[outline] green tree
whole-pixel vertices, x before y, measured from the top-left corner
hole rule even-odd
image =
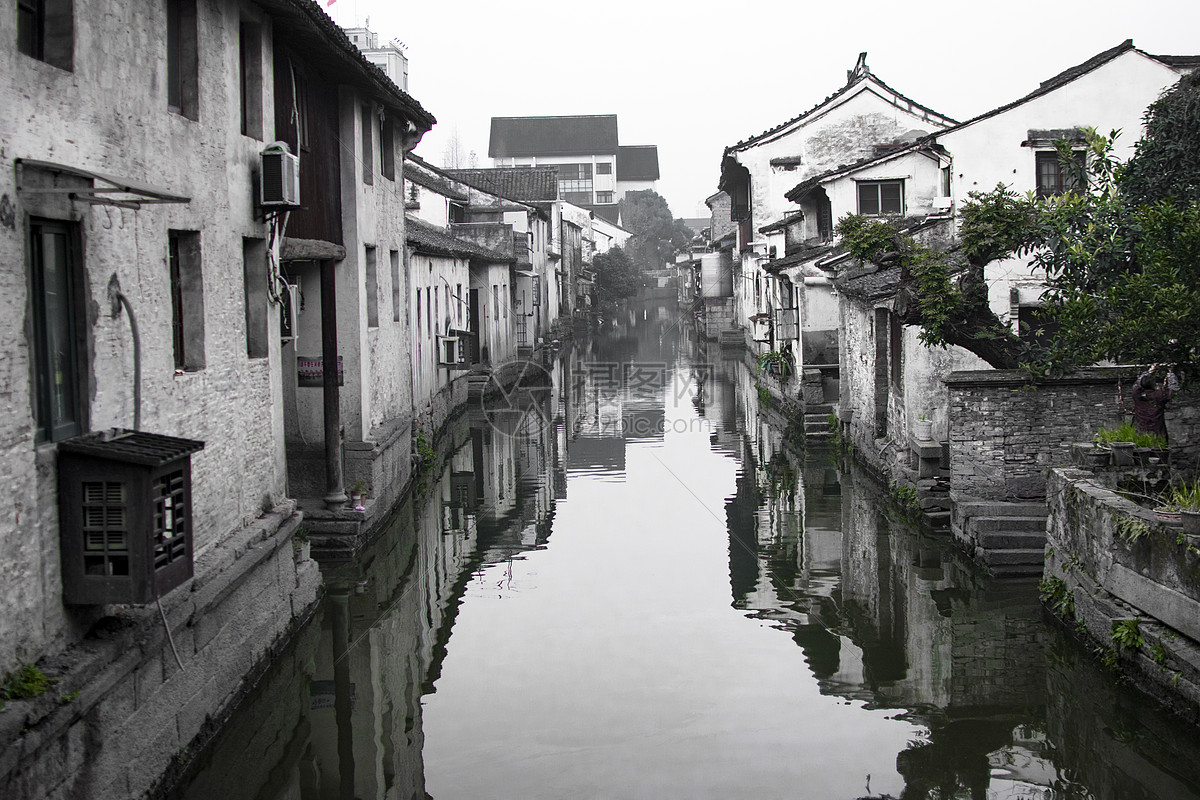
[[[1088,131],[1087,190],[1054,197],[1019,196],[1002,185],[987,193],[973,193],[961,213],[958,248],[948,253],[921,245],[890,224],[849,216],[838,223],[847,248],[861,260],[900,267],[897,311],[906,323],[922,325],[921,340],[930,345],[960,345],[1000,368],[1024,367],[1036,376],[1106,359],[1128,363],[1170,362],[1188,372],[1200,359],[1200,72],[1183,79],[1146,111],[1146,133],[1126,165],[1111,156],[1116,130],[1107,137]],[[1044,316],[1059,329],[1055,336],[1018,338],[988,307],[984,269],[991,261],[1012,255],[1026,256],[1045,273]],[[1064,168],[1076,168],[1069,143],[1057,143]]]
[[[626,246],[632,260],[640,271],[659,269],[672,260],[676,251],[690,242],[693,235],[682,219],[674,219],[665,199],[652,190],[629,191],[621,201],[621,217],[623,226],[634,234]]]
[[[596,285],[597,299],[601,305],[610,305],[614,302],[634,295],[642,283],[641,274],[627,253],[621,247],[613,247],[608,251],[594,256],[592,266],[596,273]]]

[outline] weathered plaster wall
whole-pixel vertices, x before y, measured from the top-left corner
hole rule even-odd
[[[25,230],[27,214],[76,220],[82,232],[86,306],[84,400],[91,429],[132,425],[132,344],[127,315],[112,317],[106,289],[114,274],[137,313],[142,345],[142,429],[206,441],[206,448],[192,458],[196,548],[201,556],[283,497],[284,482],[278,339],[273,337],[266,358],[247,357],[242,238],[265,239],[265,227],[253,218],[251,182],[263,141],[241,135],[238,125],[238,27],[242,18],[255,19],[259,12],[232,0],[199,4],[199,86],[198,121],[168,111],[165,85],[165,6],[140,2],[101,6],[75,3],[75,67],[70,73],[22,55],[12,46],[0,48],[0,157],[0,208],[8,202],[13,216],[0,215],[0,306],[4,412],[0,426],[0,471],[13,508],[0,525],[0,593],[10,611],[0,623],[0,670],[66,643],[88,620],[61,607],[53,446],[35,446],[31,413]],[[187,205],[146,206],[141,211],[63,202],[56,208],[15,191],[16,158],[44,160],[156,185],[192,198]],[[199,231],[202,263],[205,369],[177,374],[173,361],[166,243],[169,229]],[[272,105],[270,22],[264,21],[264,109]],[[15,15],[6,15],[0,29],[13,41]],[[272,116],[264,113],[265,141],[273,139]],[[268,307],[268,327],[277,326],[275,307]]]
[[[823,184],[830,201],[833,222],[846,215],[858,213],[857,181],[868,180],[904,180],[904,216],[920,216],[934,213],[932,202],[934,197],[940,196],[941,164],[929,156],[915,153],[911,153],[877,164],[873,164]],[[817,230],[813,227],[814,236]]]
[[[1130,368],[1095,368],[1033,387],[1020,373],[1009,371],[956,372],[944,379],[949,392],[949,424],[952,482],[956,491],[983,499],[1002,500],[1043,497],[1046,493],[1046,472],[1049,467],[1070,463],[1070,444],[1091,439],[1099,428],[1122,422],[1117,392],[1117,378],[1122,380],[1127,392],[1138,372]],[[1173,466],[1183,470],[1195,470],[1200,434],[1200,399],[1192,389],[1177,394],[1167,415]]]
[[[1147,106],[1179,79],[1179,74],[1165,65],[1132,50],[1048,94],[941,136],[937,141],[952,153],[952,193],[956,208],[967,202],[970,191],[990,191],[1001,183],[1020,194],[1036,188],[1035,161],[1038,148],[1023,145],[1032,129],[1044,130],[1095,127],[1102,135],[1118,129],[1122,131],[1113,154],[1120,160],[1128,159],[1143,130],[1142,118]],[[1011,288],[1025,288],[1031,305],[1036,299],[1040,276],[1032,273],[1026,259],[1010,259],[988,265],[989,302],[994,312],[1008,319]]]

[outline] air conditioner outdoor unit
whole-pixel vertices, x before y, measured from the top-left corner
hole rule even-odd
[[[277,142],[264,149],[261,154],[260,177],[260,205],[264,207],[279,208],[299,207],[300,203],[299,159],[297,155],[291,154],[286,143]]]

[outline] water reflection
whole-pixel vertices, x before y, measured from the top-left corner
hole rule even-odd
[[[200,760],[177,797],[334,798],[732,797],[911,798],[1200,798],[1198,736],[1115,683],[1044,619],[1031,582],[988,582],[943,538],[913,529],[890,512],[883,494],[869,477],[799,448],[784,423],[758,406],[756,376],[736,358],[709,351],[680,330],[666,310],[645,306],[616,320],[612,331],[562,352],[526,405],[462,417],[448,434],[443,467],[393,513],[388,529],[356,562],[326,567],[327,600]]]

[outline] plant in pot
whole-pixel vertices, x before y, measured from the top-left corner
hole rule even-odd
[[[1184,533],[1200,535],[1200,478],[1189,482],[1183,482],[1173,485],[1164,493],[1163,498],[1166,508],[1177,513],[1182,524]]]
[[[762,354],[759,358],[759,364],[760,372],[766,372],[769,374],[775,375],[785,380],[792,374],[792,362],[788,353],[780,351],[769,351]]]
[[[357,508],[361,508],[363,504],[364,492],[362,483],[359,481],[354,484],[349,493],[350,497],[351,505]]]
[[[1129,466],[1134,464],[1134,448],[1143,448],[1158,449],[1166,447],[1166,442],[1161,436],[1137,431],[1131,423],[1127,422],[1112,428],[1101,428],[1094,437],[1099,449],[1111,449],[1113,464],[1119,466]]]
[[[914,432],[917,439],[921,441],[929,441],[932,437],[932,423],[924,414],[920,414],[914,424]]]

